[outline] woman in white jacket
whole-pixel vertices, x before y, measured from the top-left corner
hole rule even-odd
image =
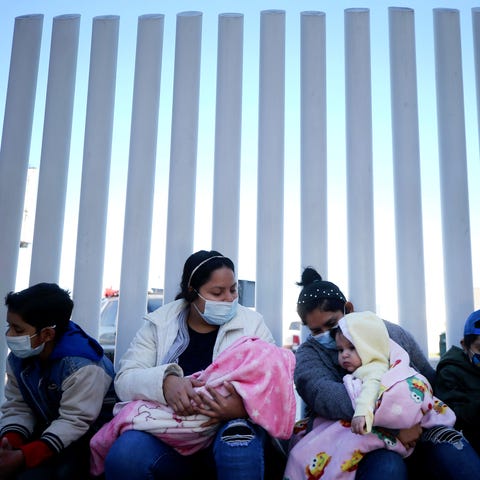
[[[262,480],[265,475],[265,448],[268,443],[266,432],[249,420],[241,398],[230,383],[225,386],[230,395],[224,396],[207,387],[211,397],[197,393],[194,387],[202,385],[188,376],[207,367],[217,355],[242,336],[254,336],[273,343],[273,337],[260,314],[238,304],[237,284],[232,261],[218,252],[201,250],[191,255],[185,263],[179,292],[175,300],[147,315],[145,324],[141,327],[120,362],[120,367],[115,380],[115,388],[120,401],[153,400],[169,405],[179,416],[202,413],[210,418],[206,425],[221,424],[214,442],[208,447],[190,456],[183,456],[154,436],[141,431],[131,430],[125,432],[115,441],[106,458],[105,467],[105,479],[189,479],[197,477],[222,480]]]

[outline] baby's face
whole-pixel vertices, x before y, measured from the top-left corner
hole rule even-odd
[[[335,337],[337,347],[338,355],[338,361],[341,367],[348,371],[350,373],[354,372],[356,369],[362,365],[361,359],[356,350],[354,345],[342,334],[339,329]]]

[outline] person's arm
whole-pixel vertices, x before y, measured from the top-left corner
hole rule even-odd
[[[102,409],[104,399],[112,382],[111,376],[101,367],[95,364],[89,364],[80,368],[62,381],[62,394],[57,417],[43,432],[40,439],[58,452],[83,436],[97,419]]]
[[[41,464],[84,435],[99,415],[104,399],[112,380],[110,376],[99,366],[92,364],[76,370],[73,374],[66,378],[62,384],[62,395],[57,418],[43,431],[39,439],[32,441],[27,441],[17,446],[23,455],[20,457],[12,451],[11,447],[15,447],[10,441],[3,446],[1,453],[2,461],[7,469],[14,464],[20,467],[32,468]],[[8,433],[4,437],[9,440]]]
[[[309,410],[316,415],[333,420],[342,419],[350,422],[354,412],[350,398],[343,383],[341,374],[334,360],[338,352],[331,350],[327,350],[316,344],[314,339],[308,339],[301,344],[296,353],[296,364],[294,374],[294,379],[297,391],[306,404]]]
[[[237,312],[237,316],[230,322],[229,322],[224,326],[226,334],[229,338],[225,344],[223,342],[222,349],[236,340],[241,336],[255,336],[267,342],[275,344],[274,338],[265,321],[263,315],[246,307],[239,305]]]
[[[262,315],[260,319],[253,334],[255,336],[270,343],[275,343],[275,341],[271,332],[265,322]]]
[[[426,377],[430,384],[434,386],[436,373],[423,351],[412,335],[408,331],[393,323],[386,321],[385,322],[390,338],[393,340],[406,350],[410,358],[410,365],[417,371]]]
[[[379,361],[373,361],[361,366],[355,371],[354,376],[362,381],[362,387],[360,392],[356,399],[354,417],[358,419],[354,423],[352,419],[352,430],[356,433],[369,433],[372,427],[374,415],[374,407],[378,399],[382,376],[388,369],[388,362],[383,363]],[[363,425],[365,431],[359,429]],[[359,420],[360,416],[363,420]]]
[[[5,401],[2,405],[1,410],[0,435],[0,478],[8,478],[18,472],[26,466],[25,456],[22,449],[27,443],[35,424],[35,418],[31,410],[24,400],[15,377],[7,360],[7,381],[5,387]],[[42,447],[46,447],[46,455],[52,456],[53,452],[43,444]]]
[[[5,385],[5,401],[1,407],[0,433],[0,437],[4,437],[7,433],[10,436],[9,441],[10,445],[15,444],[15,448],[26,441],[33,431],[35,424],[35,416],[29,406],[24,400],[15,376],[11,369],[9,361],[7,361],[6,369],[7,375],[7,381]],[[13,439],[12,435],[16,435],[18,439]],[[23,439],[22,443],[19,439]]]
[[[457,424],[463,427],[468,425],[469,429],[480,429],[480,396],[474,394],[463,386],[465,380],[459,377],[462,371],[456,366],[445,366],[437,371],[437,380],[435,390],[435,395],[444,402],[454,411],[457,418]]]
[[[115,388],[117,395],[121,401],[140,400],[138,399],[157,401],[166,404],[163,389],[164,379],[169,375],[175,375],[183,378],[183,370],[176,364],[169,364],[157,365],[157,358],[156,327],[152,322],[146,322],[138,331],[128,349],[122,357],[120,364],[119,370],[116,375],[115,382]]]

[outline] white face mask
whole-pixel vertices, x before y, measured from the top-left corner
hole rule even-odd
[[[35,337],[37,334],[31,336],[27,335],[17,336],[6,336],[6,342],[8,347],[14,355],[20,358],[26,358],[40,354],[43,351],[45,344],[43,343],[38,346],[34,348],[31,347],[31,338]]]
[[[31,339],[35,337],[39,333],[36,333],[33,335],[10,336],[6,335],[6,342],[8,347],[14,355],[20,358],[26,358],[38,355],[44,350],[45,344],[44,342],[36,347],[32,348],[31,343]],[[46,328],[55,328],[56,324],[52,326]]]
[[[211,325],[223,325],[232,319],[237,314],[238,297],[231,302],[216,301],[212,301],[205,298],[197,292],[197,293],[205,302],[205,308],[203,313],[199,311],[199,310],[195,304],[193,304],[197,311],[206,322]]]

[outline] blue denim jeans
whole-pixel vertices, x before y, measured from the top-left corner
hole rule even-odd
[[[409,479],[453,480],[457,479],[478,478],[480,471],[480,458],[471,445],[460,432],[452,428],[444,427],[433,427],[422,434],[421,441],[417,443],[414,453],[407,460],[407,464],[409,468]]]
[[[407,466],[403,458],[398,453],[385,449],[376,449],[366,454],[359,464],[355,477],[355,480],[408,480],[408,475]]]
[[[183,456],[171,447],[152,435],[144,432],[133,430],[126,431],[115,441],[108,454],[105,463],[105,480],[129,480],[133,479],[146,480],[177,480],[197,478],[204,478],[210,480],[263,480],[265,468],[264,459],[264,446],[268,436],[262,428],[242,419],[230,421],[220,427],[212,444],[207,448],[189,456]]]
[[[372,451],[363,458],[356,473],[356,480],[378,480],[387,478],[391,480],[451,480],[471,478],[478,478],[480,470],[480,458],[465,438],[456,430],[446,427],[436,427],[424,431],[412,454],[404,460],[394,452],[383,449]]]

